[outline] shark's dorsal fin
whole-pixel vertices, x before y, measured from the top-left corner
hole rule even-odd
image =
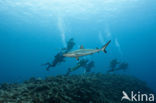
[[[84,46],[82,45],[81,44],[80,49],[84,49]]]

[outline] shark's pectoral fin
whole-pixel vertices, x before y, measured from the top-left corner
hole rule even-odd
[[[79,61],[79,57],[75,57],[77,58],[75,59]]]

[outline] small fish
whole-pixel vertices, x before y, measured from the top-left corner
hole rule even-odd
[[[77,59],[78,61],[79,59],[79,57],[89,55],[102,51],[105,53],[107,53],[106,48],[109,44],[111,41],[110,39],[101,49],[95,48],[97,49],[84,49],[83,45],[82,47],[81,45],[80,49],[73,51],[63,54],[64,57],[73,57]]]

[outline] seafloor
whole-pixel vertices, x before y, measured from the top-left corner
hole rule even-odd
[[[125,92],[129,94],[132,90],[136,92],[140,91],[144,93],[150,93],[152,92],[143,81],[139,80],[134,77],[123,75],[103,74],[90,74],[86,75],[80,75],[62,76],[64,75],[53,77],[48,77],[43,80],[41,79],[32,78],[22,83],[8,84],[1,84],[0,87],[0,103],[121,103],[121,97],[123,96],[122,91],[127,91]],[[122,103],[133,103],[126,100]]]

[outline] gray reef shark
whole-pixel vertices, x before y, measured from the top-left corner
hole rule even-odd
[[[73,57],[77,59],[78,61],[79,59],[79,57],[89,55],[102,51],[105,53],[107,53],[106,48],[109,44],[111,41],[110,39],[101,49],[95,48],[97,49],[84,49],[83,45],[82,47],[81,45],[80,49],[73,51],[63,54],[64,57]]]

